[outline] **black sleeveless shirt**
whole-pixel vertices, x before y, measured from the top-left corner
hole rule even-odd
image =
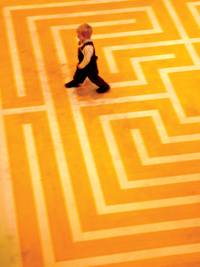
[[[79,48],[78,49],[78,56],[79,64],[83,61],[84,55],[82,51],[83,51],[84,47],[88,45],[92,45],[94,50],[94,51],[89,63],[85,66],[87,67],[91,62],[96,62],[97,58],[97,56],[95,54],[95,50],[93,42],[90,41],[90,42],[85,43],[84,45]]]

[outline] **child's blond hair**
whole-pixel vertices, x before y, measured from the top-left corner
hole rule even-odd
[[[80,34],[86,38],[90,38],[92,34],[92,30],[93,31],[91,26],[89,24],[85,23],[86,24],[82,24],[77,28],[76,32]]]

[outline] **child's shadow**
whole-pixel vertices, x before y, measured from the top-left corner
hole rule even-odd
[[[94,88],[91,87],[91,83],[86,79],[83,84],[82,84],[78,87],[76,89],[76,93],[79,98],[83,101],[84,100],[99,99],[103,97],[103,94],[97,92],[96,90],[98,87]]]

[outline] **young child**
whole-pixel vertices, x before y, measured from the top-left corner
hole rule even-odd
[[[69,88],[73,87],[77,87],[88,77],[90,81],[99,87],[96,91],[100,93],[106,92],[111,87],[98,75],[97,58],[98,58],[95,54],[95,49],[93,43],[91,39],[92,31],[92,27],[86,23],[81,25],[77,28],[77,36],[79,40],[78,57],[79,63],[78,63],[76,71],[73,77],[73,80],[65,84],[65,87]]]

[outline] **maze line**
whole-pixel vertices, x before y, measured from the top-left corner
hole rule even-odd
[[[0,157],[0,163],[1,185],[3,189],[0,198],[1,203],[4,203],[6,218],[5,223],[2,217],[1,223],[4,230],[5,240],[2,235],[2,241],[7,240],[7,236],[10,237],[7,242],[6,247],[6,252],[4,251],[6,255],[2,264],[5,264],[5,266],[15,267],[21,266],[20,248],[19,244],[19,240],[16,223],[16,220],[13,193],[11,182],[11,178],[9,170],[8,158],[8,154],[6,144],[6,139],[4,126],[2,110],[1,103],[1,98],[0,101],[0,152],[1,150]],[[5,246],[5,242],[2,246],[3,247]],[[14,261],[11,259],[15,259]],[[0,252],[3,253],[3,251]]]
[[[32,177],[35,196],[38,214],[38,217],[42,239],[44,256],[45,258],[45,266],[89,266],[98,259],[98,264],[104,259],[106,259],[106,263],[110,262],[114,263],[114,255],[87,259],[70,261],[59,263],[54,263],[54,259],[52,257],[53,253],[52,248],[49,227],[46,218],[47,218],[44,201],[42,190],[41,180],[39,168],[35,149],[34,140],[33,134],[30,125],[24,125],[24,131],[27,150],[29,159],[30,169]],[[74,213],[70,218],[74,217],[71,222],[72,232],[74,235],[74,241],[81,241],[92,240],[102,238],[107,238],[117,236],[121,236],[129,234],[136,234],[153,232],[158,231],[180,229],[200,226],[200,219],[195,219],[178,221],[163,223],[159,223],[142,225],[131,227],[118,228],[114,229],[89,232],[82,233],[78,218],[75,219],[76,215],[76,209],[74,204],[70,201],[69,197],[67,197],[66,203],[73,204]],[[146,258],[146,252],[145,255],[141,255],[141,252],[133,252],[128,255],[134,260],[138,259],[136,255],[140,255],[141,259]],[[68,192],[64,196],[69,196],[70,190],[66,190],[72,185],[66,183],[66,179],[64,179],[63,189]],[[183,246],[171,248],[170,256],[174,254],[177,248],[179,249],[179,253],[183,253],[180,251],[186,247]],[[126,253],[118,256],[118,261],[124,261]],[[156,249],[151,251],[154,252],[154,257],[159,257],[159,250]],[[186,253],[197,251],[194,248],[189,246],[190,250]],[[69,212],[69,215],[73,213],[72,208]],[[161,251],[165,250],[164,247]],[[70,180],[67,181],[70,183]],[[149,251],[145,251],[148,253]]]
[[[152,9],[153,8],[146,6],[148,7],[143,7],[131,8],[111,10],[97,11],[77,13],[73,13],[73,17],[77,16],[83,16],[104,14],[129,12],[142,11],[146,11],[152,23],[154,29],[136,31],[122,32],[118,33],[100,34],[95,34],[93,35],[93,39],[111,38],[116,37],[128,36],[141,35],[157,33],[161,33],[162,29]],[[96,22],[90,23],[92,27],[106,26],[113,25],[119,25],[126,22],[126,20],[120,20],[115,24],[116,22],[111,21],[101,22]],[[75,25],[71,25],[53,26],[52,28],[53,32],[60,31],[60,30],[71,29],[76,29],[78,25],[76,23]],[[44,16],[35,16],[29,19],[34,20],[38,20],[42,19],[55,18],[55,16],[51,15],[48,15]],[[61,17],[65,17],[72,16],[72,14],[66,14],[64,15],[59,16]],[[130,23],[131,20],[127,20],[127,23]],[[131,21],[135,23],[135,20]]]
[[[75,201],[74,198],[67,165],[62,145],[59,129],[51,96],[43,60],[42,51],[37,34],[37,29],[31,16],[29,23],[33,45],[44,95],[49,123],[55,148],[57,161],[64,190],[65,190],[66,206],[69,213],[74,241],[79,241],[96,239],[104,237],[119,236],[130,234],[144,233],[154,231],[160,231],[172,229],[179,229],[200,226],[200,219],[186,220],[156,224],[151,224],[142,226],[119,228],[108,230],[102,230],[82,233]],[[55,263],[53,258],[48,256],[53,254],[50,239],[50,235],[46,218],[46,214],[43,196],[39,176],[40,176],[34,142],[34,138],[30,125],[24,125],[24,131],[30,167],[32,173],[34,192],[37,197],[36,202],[41,233],[42,233],[43,248],[47,266],[86,266],[122,262],[134,260],[143,259],[188,253],[200,252],[200,244],[180,246],[119,254],[71,261],[59,263]],[[125,205],[106,206],[101,187],[98,180],[98,176],[86,131],[80,110],[80,107],[75,99],[74,92],[70,91],[69,93],[75,120],[84,155],[88,154],[85,159],[94,193],[99,213],[106,213],[119,212],[127,210],[142,209],[158,207],[159,201],[150,201]],[[195,196],[166,200],[162,200],[161,206],[180,205],[192,203],[199,203],[200,196]],[[19,61],[15,71],[16,82],[19,96],[24,96],[25,94],[20,64],[18,57],[12,59]],[[11,30],[9,40],[16,44]],[[6,11],[21,9],[20,7],[11,7]],[[199,135],[191,135],[195,140],[199,140]],[[158,98],[162,97],[166,98],[166,94],[158,94]],[[6,26],[10,29],[12,21],[9,21]],[[18,49],[14,49],[12,53],[14,55]],[[199,62],[194,55],[193,57],[194,61]],[[75,2],[69,4],[80,3],[86,3],[86,2]],[[37,5],[38,9],[45,5]],[[60,46],[61,40],[59,40],[57,47]],[[62,50],[59,58],[64,55]],[[192,46],[188,45],[190,52]],[[36,5],[30,7],[36,9]],[[86,1],[90,3],[96,1]],[[167,74],[167,69],[163,75]],[[43,110],[43,106],[38,108]],[[198,175],[193,177],[198,179]],[[26,9],[31,6],[25,6]],[[65,75],[70,73],[64,72]],[[38,15],[36,19],[40,19]],[[67,67],[67,61],[65,63]]]
[[[175,155],[158,157],[149,157],[148,153],[145,146],[143,139],[139,130],[140,129],[135,129],[131,131],[132,133],[133,138],[135,142],[137,149],[138,152],[143,165],[147,165],[158,164],[176,162],[185,161],[196,160],[200,159],[200,153],[191,153],[179,155]]]
[[[187,3],[188,7],[190,10],[196,22],[200,29],[200,17],[199,13],[196,8],[196,7],[200,5],[200,1],[196,1],[198,2],[189,2]]]
[[[110,207],[106,207],[100,184],[99,182],[97,170],[96,170],[92,154],[84,125],[82,120],[82,116],[79,109],[76,104],[77,101],[76,101],[74,96],[72,90],[68,91],[71,101],[74,113],[74,117],[77,125],[77,129],[79,133],[79,136],[85,158],[86,165],[88,169],[89,174],[92,187],[94,192],[95,192],[94,196],[96,200],[96,204],[99,212],[100,214],[110,212],[122,211],[119,205],[119,210],[114,208],[114,206]],[[67,56],[63,57],[64,52],[64,48],[62,47],[62,43],[58,40],[59,44],[55,47],[59,47],[60,48],[56,51],[59,53],[59,59],[63,58],[62,59],[62,61],[61,66],[62,66],[66,57]],[[126,210],[134,209],[132,205],[126,205],[127,209],[126,209],[124,204],[123,208]],[[178,113],[183,113],[181,105],[180,106],[181,111]],[[133,47],[135,45],[130,45],[129,49]],[[67,61],[65,61],[65,66],[67,66]],[[172,101],[174,101],[174,98],[171,98]],[[66,67],[65,69],[62,71],[66,71]],[[178,98],[176,97],[176,98],[178,102]],[[69,72],[65,72],[65,74],[67,73]],[[58,34],[57,37],[59,37]],[[57,42],[57,40],[54,41]],[[121,50],[121,45],[120,48]]]
[[[145,76],[139,63],[142,62],[148,61],[161,60],[166,59],[175,58],[175,55],[173,54],[167,54],[165,55],[159,55],[142,57],[138,57],[130,58],[132,65],[138,79],[138,80],[129,81],[125,82],[121,82],[112,84],[113,87],[121,87],[128,86],[143,85],[147,84],[147,82]],[[116,63],[115,64],[114,59],[113,57],[111,61],[110,58],[106,61],[108,61],[112,73],[117,73],[119,72],[117,68]]]
[[[158,110],[149,110],[147,111],[142,111],[125,113],[109,115],[104,115],[100,116],[101,121],[103,125],[111,120],[124,119],[131,118],[144,117],[148,117],[150,116],[152,118],[161,141],[164,144],[183,142],[195,141],[200,140],[200,134],[196,134],[176,136],[169,136],[166,129],[159,112]]]
[[[13,28],[12,18],[10,14],[10,9],[6,8],[4,8],[5,19],[7,30],[8,38],[9,42],[8,42],[11,54],[12,67],[13,67],[15,81],[17,89],[18,97],[22,97],[25,96],[24,80],[23,78],[20,61],[17,47],[16,40],[14,32],[14,26]]]
[[[112,120],[117,120],[130,118],[147,117],[151,116],[155,124],[157,131],[162,143],[164,144],[200,140],[200,134],[176,136],[169,137],[165,128],[164,124],[158,111],[156,109],[151,111],[146,111],[127,113],[108,115],[104,115],[100,116],[100,118],[104,132],[107,142],[117,174],[121,189],[140,187],[146,186],[153,186],[163,184],[168,184],[176,182],[178,183],[192,181],[196,181],[200,179],[200,174],[188,175],[177,176],[153,179],[149,180],[149,179],[141,181],[128,181],[128,180],[123,164],[113,133],[109,122]],[[140,149],[139,141],[135,144],[137,144],[138,149]],[[183,160],[187,160],[186,156]]]
[[[17,45],[15,36],[14,31],[14,26],[12,20],[11,12],[15,10],[33,9],[48,8],[62,7],[67,6],[82,5],[97,4],[96,0],[91,0],[89,1],[85,1],[69,2],[63,3],[43,4],[35,5],[17,6],[5,7],[4,9],[5,21],[7,29],[8,38],[9,42],[8,43],[10,48],[11,54],[12,66],[14,71],[14,75],[16,84],[18,97],[24,97],[26,94],[24,85],[24,81],[22,73],[21,67]],[[109,0],[99,0],[98,3],[105,3],[111,2],[111,1]],[[129,0],[113,0],[112,2],[116,2],[131,1]],[[53,17],[58,18],[59,16],[58,14]],[[41,16],[40,19],[43,19],[43,16]],[[70,14],[67,15],[70,16]],[[74,15],[77,16],[77,14]],[[79,13],[78,16],[80,15]],[[61,17],[63,16],[62,14]]]
[[[174,23],[178,30],[180,35],[183,40],[187,41],[189,38],[186,31],[185,30],[177,14],[170,1],[171,0],[163,0],[174,22]],[[198,55],[193,46],[190,42],[186,42],[186,46],[193,60],[195,65],[199,65],[200,64],[200,60]]]
[[[45,111],[46,109],[45,105],[40,105],[42,106],[26,107],[16,108],[4,109],[1,111],[2,115],[14,114],[27,113],[32,112]]]
[[[191,123],[200,122],[200,117],[196,116],[196,117],[186,117],[183,109],[177,96],[170,79],[168,74],[170,73],[181,72],[187,71],[200,70],[200,66],[198,62],[198,65],[197,65],[178,67],[159,69],[160,76],[163,81],[163,82],[168,93],[168,95],[177,114],[179,118],[181,123]],[[107,59],[109,65],[112,72],[117,72],[117,67],[113,56],[112,51],[119,50],[133,49],[137,48],[152,47],[156,47],[169,45],[180,44],[182,43],[187,44],[182,40],[179,40],[175,41],[162,42],[152,43],[139,44],[127,45],[122,45],[118,46],[106,47],[104,49]],[[134,69],[137,69],[137,66],[134,66]],[[114,84],[114,86],[118,86],[118,84]],[[192,61],[195,61],[194,57]],[[126,83],[127,87],[128,83]],[[132,85],[132,83],[129,84]],[[200,40],[199,38],[198,41]]]
[[[137,209],[135,205],[133,204],[122,205],[122,209],[120,205],[111,206],[113,207],[108,207],[105,205],[105,201],[103,196],[101,187],[99,181],[97,171],[94,164],[93,159],[92,152],[91,152],[89,143],[87,137],[86,132],[84,136],[85,129],[83,123],[81,119],[81,113],[78,114],[78,110],[76,105],[72,103],[73,109],[76,113],[74,116],[77,123],[78,130],[79,134],[79,138],[81,139],[81,144],[84,144],[84,150],[83,148],[84,154],[88,156],[86,158],[85,156],[86,165],[91,178],[90,177],[91,184],[95,193],[94,196],[96,200],[96,203],[99,213],[104,213],[118,212]],[[34,24],[31,24],[31,31],[33,43],[34,43],[36,58],[38,58],[37,53],[38,53],[38,49],[37,49],[39,41],[37,39],[36,41],[37,31]],[[186,203],[192,203],[199,202],[199,199],[195,197],[196,198],[185,197],[187,198],[180,198],[181,204]],[[170,201],[166,203],[166,205],[170,205]],[[68,95],[72,94],[70,90]],[[155,204],[159,207],[161,205],[159,204]],[[137,205],[141,206],[141,202]],[[40,62],[39,58],[37,62]],[[61,58],[60,55],[59,58]],[[178,204],[178,202],[175,203]]]
[[[167,230],[174,229],[187,228],[200,226],[200,219],[183,220],[164,223],[158,223],[127,227],[111,229],[107,230],[102,230],[82,233],[80,224],[78,218],[78,213],[75,207],[75,200],[72,200],[73,196],[72,192],[67,188],[71,188],[70,179],[65,178],[61,181],[63,181],[63,187],[67,194],[65,194],[66,200],[66,207],[69,202],[69,207],[74,207],[69,209],[68,210],[70,217],[72,230],[74,235],[74,241],[81,241],[92,240],[102,238],[107,238],[115,236],[122,236],[128,234],[136,234],[150,232]],[[44,237],[49,235],[47,232],[46,213],[44,207],[45,207],[44,200],[42,194],[42,189],[40,173],[35,150],[33,133],[30,125],[24,125],[24,130],[26,142],[27,149],[29,157],[29,161],[34,187],[35,196],[37,196],[36,200],[37,202],[38,215],[41,226],[41,232],[43,236],[44,244],[44,248],[47,248],[46,243],[49,238]],[[187,199],[187,204],[200,200],[199,195],[194,197],[182,198],[162,200],[161,206],[179,204],[181,205],[184,204],[184,199]],[[156,207],[156,201],[146,201],[148,202],[130,204],[135,206],[135,210],[140,209],[146,209]],[[71,200],[69,196],[69,195],[71,195]]]
[[[110,21],[102,22],[95,22],[91,23],[91,26],[94,27],[98,27],[115,25],[132,24],[136,22],[136,20],[134,19],[129,19],[125,20],[125,19],[123,20]],[[52,26],[51,28],[53,32],[56,31],[64,30],[69,29],[75,29],[80,25],[78,24],[71,24],[73,25],[68,25]],[[27,18],[31,21],[34,21],[38,20],[38,16],[33,16],[35,17],[31,17]],[[65,16],[66,15],[62,16],[65,17]]]
[[[169,247],[158,249],[147,250],[136,252],[131,252],[123,254],[116,254],[111,256],[105,256],[93,258],[82,260],[82,262],[77,261],[69,262],[71,263],[70,267],[82,267],[97,266],[100,264],[107,264],[125,262],[140,260],[145,259],[151,259],[157,257],[163,257],[168,256],[179,255],[188,253],[192,253],[199,252],[200,248],[200,244],[194,244],[190,245],[173,247]],[[67,267],[66,263],[59,263],[55,265],[57,266],[55,267]]]
[[[158,257],[166,255],[173,255],[185,253],[191,253],[199,251],[198,244],[192,245],[181,246],[166,248],[135,252],[106,256],[97,257],[85,259],[76,260],[64,262],[56,263],[52,257],[53,253],[51,242],[50,233],[48,225],[45,207],[42,190],[40,172],[38,166],[37,158],[35,148],[33,134],[30,125],[24,125],[24,131],[27,149],[29,160],[30,168],[32,176],[36,202],[38,214],[38,218],[40,226],[45,260],[45,266],[52,266],[61,267],[70,266],[70,267],[98,265],[101,263],[109,264],[107,263],[123,262],[131,260],[146,259],[152,257]],[[180,229],[200,226],[200,219],[192,219],[190,220],[186,220],[162,223],[142,225],[137,226],[133,227],[129,227],[118,229],[102,230],[94,232],[82,233],[81,230],[79,234],[80,239],[73,241],[84,241],[90,239],[90,240],[102,238],[108,238],[114,236],[120,236],[128,234],[136,234],[153,232],[158,231]]]
[[[181,72],[197,70],[200,70],[200,66],[199,65],[197,66],[192,66],[180,67],[165,69],[160,69],[159,72],[165,86],[171,97],[171,101],[176,112],[179,118],[181,124],[192,123],[196,123],[200,122],[200,116],[190,117],[186,117],[185,113],[182,107],[174,89],[171,81],[168,74],[170,73]],[[172,100],[173,98],[173,102]]]
[[[134,49],[138,48],[142,48],[155,47],[172,45],[185,44],[186,48],[187,48],[190,55],[195,65],[199,67],[200,63],[198,55],[196,53],[193,53],[193,48],[191,51],[192,44],[196,42],[199,42],[200,38],[196,38],[186,39],[187,38],[183,39],[177,40],[164,41],[148,43],[140,43],[127,45],[123,45],[104,47],[104,49],[105,53],[108,60],[108,63],[110,67],[111,72],[117,72],[117,69],[116,64],[114,58],[112,54],[112,51],[119,50]],[[190,45],[188,49],[188,44],[191,44],[191,47]]]
[[[85,131],[84,126],[81,120],[81,113],[79,113],[77,106],[77,102],[71,92],[69,92],[73,108],[75,113],[74,117],[77,122],[79,132],[79,136],[81,140],[82,146],[84,147],[83,150],[84,154],[87,155],[86,166],[87,164],[90,173],[90,177],[94,177],[92,178],[94,179],[91,178],[91,183],[93,183],[93,188],[97,189],[98,187],[98,193],[96,192],[95,194],[97,200],[102,199],[102,203],[103,203],[103,197],[101,192],[100,185],[98,181],[98,175],[95,169],[95,168],[92,157],[92,153],[89,147],[89,144],[87,139],[87,135],[85,132],[85,137],[83,137],[83,132]],[[64,56],[64,47],[63,49],[62,44],[59,40],[55,39],[57,49],[59,47],[57,50],[59,54],[59,59],[62,59],[61,66],[64,62],[67,67],[67,63],[66,56]],[[100,211],[102,204],[101,205],[99,203],[99,206],[97,206],[99,210]],[[65,74],[68,73],[65,68],[65,70],[63,70]],[[121,47],[117,47],[117,49],[121,49],[123,47],[119,46]],[[82,125],[81,129],[79,131],[79,127]],[[55,37],[59,37],[58,33]],[[134,44],[133,46],[131,45],[132,46],[128,48],[133,48]],[[173,40],[171,43],[173,44]],[[138,47],[140,44],[138,45],[137,43]],[[93,181],[96,180],[96,182]],[[87,145],[85,144],[88,143]]]
[[[153,30],[146,30],[136,31],[126,32],[111,34],[107,34],[93,35],[93,39],[106,38],[114,37],[127,36],[139,35],[143,34],[158,33],[162,32],[162,30],[156,17],[151,8],[151,7],[140,7],[136,8],[129,8],[119,9],[107,10],[99,11],[85,12],[69,14],[50,15],[40,16],[36,16],[28,17],[28,21],[29,25],[30,28],[34,29],[33,23],[34,24],[36,20],[44,20],[51,19],[64,18],[71,17],[88,16],[92,16],[102,14],[118,13],[129,12],[142,11],[146,11],[148,15],[151,20],[153,26]],[[63,52],[64,50],[61,42],[59,42],[59,31],[61,30],[68,29],[72,29],[77,27],[77,25],[67,25],[65,26],[56,26],[52,27],[52,31],[56,42],[56,47],[59,49],[56,51],[60,51],[59,48],[61,48]],[[89,23],[94,27],[113,25],[114,22],[107,21],[102,24],[102,22],[94,23]],[[66,66],[66,60],[65,53],[59,52],[59,57]],[[64,73],[67,73],[68,70],[65,68]],[[118,83],[118,84],[114,86],[120,86],[120,83]],[[126,21],[121,21],[122,24]],[[134,84],[135,86],[135,81]]]
[[[71,99],[73,99],[73,106],[89,106],[103,104],[120,103],[136,101],[142,101],[154,99],[161,99],[170,98],[173,105],[182,124],[183,123],[194,123],[200,121],[200,117],[186,117],[181,105],[179,101],[167,73],[183,72],[186,71],[200,70],[200,66],[196,65],[191,66],[177,67],[172,68],[160,69],[159,72],[168,92],[164,93],[160,93],[147,95],[143,95],[123,97],[113,98],[100,100],[80,101],[80,102],[76,100],[76,97],[74,97],[75,91],[73,91],[73,95],[71,95]],[[181,44],[185,44],[185,40],[171,40],[167,41],[152,43],[144,43],[129,45],[114,46],[108,47],[104,47],[104,51],[107,59],[108,64],[112,72],[117,72],[117,67],[114,58],[111,51],[121,50],[141,48],[156,47],[176,45]],[[70,75],[67,66],[67,61],[63,46],[60,38],[59,32],[55,31],[57,27],[52,27],[54,37],[60,63],[61,64],[65,80],[67,80]],[[129,86],[140,84],[143,83],[136,81],[120,82],[110,84],[112,87]],[[188,40],[188,42],[195,43],[200,42],[200,38],[193,38]],[[136,72],[138,65],[137,66],[133,66]],[[162,55],[163,58],[167,55]],[[134,62],[134,59],[131,60]]]
[[[43,247],[42,245],[45,264],[45,266],[54,266],[54,262],[55,260],[53,256],[54,254],[51,242],[50,232],[47,219],[47,214],[45,206],[45,204],[41,182],[42,178],[40,174],[39,166],[35,146],[33,135],[32,128],[30,124],[25,124],[27,125],[23,125],[23,130],[24,132],[27,151],[28,156],[29,160],[30,169],[32,180],[35,195],[35,199],[37,208],[38,215],[38,219],[40,231]]]

